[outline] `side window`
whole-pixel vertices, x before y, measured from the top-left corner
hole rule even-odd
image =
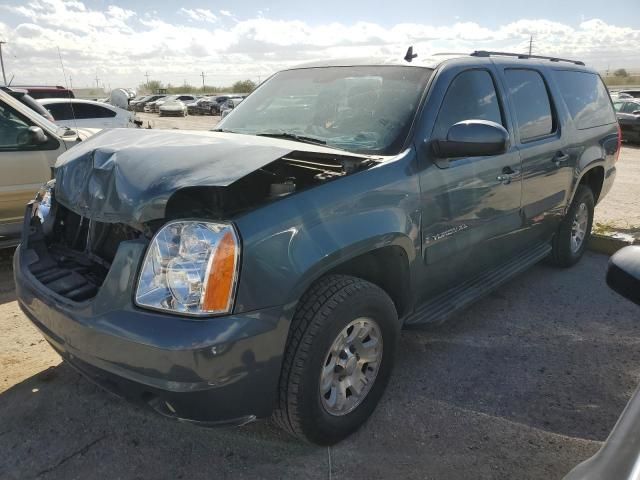
[[[437,118],[433,134],[433,138],[445,138],[450,127],[458,122],[475,119],[492,121],[503,125],[500,107],[492,78],[487,70],[469,70],[461,73],[454,79],[447,91]]]
[[[633,102],[626,102],[620,111],[624,113],[632,113],[635,111],[640,110],[640,105]]]
[[[525,142],[551,134],[556,129],[549,97],[543,78],[539,72],[526,69],[506,69],[505,74],[509,90],[509,97],[514,107],[516,116],[516,122],[521,142]]]
[[[73,118],[70,103],[56,103],[50,104],[45,107],[51,114],[55,120],[60,121],[70,120]]]
[[[0,102],[0,149],[18,150],[25,144],[25,135],[27,135],[30,124],[21,115],[8,105]]]
[[[83,103],[76,103],[72,106],[74,107],[77,118],[82,119],[107,118],[115,116],[115,112],[114,112],[109,109],[95,105]]]
[[[586,129],[616,122],[616,117],[611,105],[610,96],[600,77],[596,73],[568,70],[556,70],[554,75],[562,95],[578,129]]]
[[[612,105],[614,105],[614,110],[617,112],[621,111],[622,107],[623,107],[623,103],[621,102],[616,102]]]

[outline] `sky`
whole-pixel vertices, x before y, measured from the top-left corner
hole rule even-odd
[[[367,56],[402,56],[410,44],[421,57],[438,52],[471,52],[477,49],[526,52],[532,34],[534,54],[577,58],[600,70],[623,68],[640,71],[640,0],[613,0],[605,4],[599,0],[481,0],[415,0],[386,2],[331,0],[312,2],[308,0],[232,1],[209,2],[185,0],[179,2],[131,0],[2,0],[0,7],[0,40],[6,41],[3,50],[7,80],[14,77],[13,84],[71,84],[78,88],[99,85],[107,88],[136,87],[149,79],[177,85],[188,84],[202,86],[202,72],[207,85],[226,86],[240,79],[262,80],[278,70],[309,61],[331,58]]]

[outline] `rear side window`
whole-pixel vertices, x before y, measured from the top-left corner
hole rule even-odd
[[[560,89],[561,93],[578,129],[585,129],[607,124],[614,123],[616,119],[611,103],[609,95],[599,76],[593,73],[564,70],[553,72]]]
[[[500,107],[491,75],[486,70],[469,70],[461,73],[454,79],[448,89],[439,112],[433,134],[434,138],[445,138],[450,127],[458,122],[475,119],[487,120],[502,124],[502,119]]]
[[[51,114],[55,120],[63,121],[68,120],[72,120],[73,116],[70,103],[53,103],[55,104],[50,104],[45,107]]]
[[[95,105],[83,103],[74,103],[73,107],[77,118],[81,119],[98,118],[107,118],[114,117],[117,113],[109,109]]]
[[[550,101],[546,86],[542,77],[538,71],[523,69],[507,69],[505,74],[509,90],[509,95],[515,111],[521,143],[549,135],[556,129]]]

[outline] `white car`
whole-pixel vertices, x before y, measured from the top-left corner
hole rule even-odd
[[[159,116],[187,116],[188,112],[188,107],[182,101],[178,100],[174,100],[163,103],[159,107]]]
[[[37,100],[51,113],[57,125],[72,128],[120,128],[135,127],[134,120],[134,113],[112,105],[90,100],[55,98]]]
[[[167,96],[149,104],[151,112],[159,113],[159,109],[163,104],[171,102],[178,100],[182,102],[188,103],[196,100],[196,97],[192,95],[178,94],[174,95]]]

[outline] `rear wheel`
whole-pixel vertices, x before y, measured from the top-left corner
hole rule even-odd
[[[583,185],[579,185],[572,203],[553,240],[551,259],[555,265],[563,267],[568,267],[573,265],[578,262],[583,255],[589,241],[592,227],[595,204],[594,198],[591,189]]]
[[[399,324],[394,304],[387,294],[377,286],[358,278],[340,275],[332,275],[319,280],[301,299],[291,326],[280,380],[278,405],[274,418],[279,425],[294,436],[317,444],[328,445],[338,442],[359,428],[372,413],[384,391],[392,369],[399,332]]]

